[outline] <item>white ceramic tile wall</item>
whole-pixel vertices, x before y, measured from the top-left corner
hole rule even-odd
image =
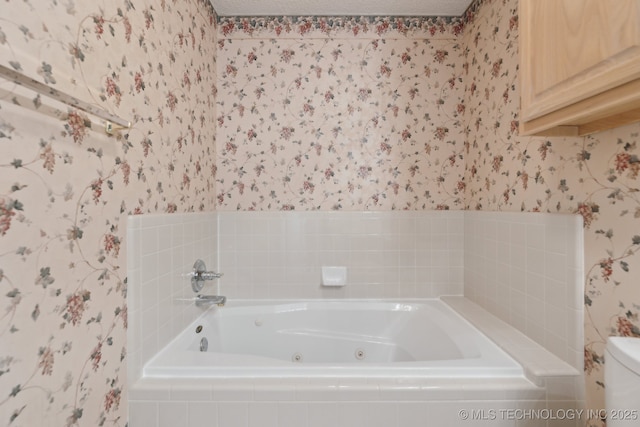
[[[191,213],[183,214],[139,215],[128,217],[127,239],[128,285],[129,292],[127,296],[129,325],[128,330],[128,376],[130,383],[139,377],[143,366],[146,362],[198,316],[202,313],[202,309],[196,307],[191,299],[195,296],[191,288],[190,279],[184,275],[191,271],[193,264],[198,257],[204,260],[208,269],[213,270],[217,267],[217,221],[214,213]],[[217,284],[207,284],[202,293],[217,292]]]
[[[392,212],[218,212],[220,267],[225,274],[221,281],[222,289],[227,298],[396,298],[435,297],[441,295],[461,295],[463,290],[463,229],[464,211],[437,211],[417,212],[396,211]],[[348,285],[342,288],[321,287],[321,266],[348,266]]]
[[[470,298],[572,364],[581,364],[581,294],[582,230],[576,217],[540,214],[493,214],[478,212],[302,212],[223,212],[215,214],[155,215],[130,218],[128,234],[129,326],[129,379],[136,382],[144,362],[201,313],[188,299],[193,297],[188,278],[184,277],[197,257],[204,259],[208,267],[226,273],[218,289],[210,286],[209,292],[218,292],[233,298],[361,297],[374,298],[459,295],[463,292]],[[580,382],[570,377],[547,377],[542,387],[519,384],[448,384],[398,382],[393,384],[329,382],[315,385],[306,380],[271,384],[236,380],[205,382],[187,382],[145,379],[137,381],[129,396],[129,423],[130,427],[176,425],[196,427],[229,426],[326,426],[381,425],[395,427],[423,425],[496,426],[522,427],[549,425],[539,420],[488,419],[461,420],[460,410],[476,410],[476,416],[500,409],[563,408],[580,407]],[[340,289],[320,288],[320,268],[324,265],[346,265],[349,269],[348,286]],[[577,422],[565,420],[557,425],[577,426]]]
[[[582,230],[579,216],[532,213],[507,213],[447,211],[395,212],[233,212],[132,216],[129,221],[129,307],[131,344],[128,355],[137,369],[194,318],[200,311],[188,299],[194,297],[185,275],[197,257],[204,258],[209,268],[225,272],[216,289],[209,285],[205,292],[220,293],[231,298],[402,298],[456,295],[464,295],[499,317],[577,368],[582,367]],[[320,287],[322,265],[347,265],[349,283],[343,288]]]
[[[369,381],[344,378],[312,381],[299,380],[291,382],[274,379],[237,381],[190,379],[188,384],[176,379],[148,379],[131,392],[129,426],[134,427],[183,425],[190,427],[240,426],[245,427],[325,427],[382,426],[386,427],[457,426],[551,427],[555,426],[578,427],[578,419],[550,420],[529,411],[555,409],[554,415],[567,410],[581,408],[580,404],[562,391],[571,392],[571,381],[564,378],[547,378],[548,388],[535,387],[524,379],[471,379],[391,380]],[[287,388],[288,393],[271,393],[268,391]],[[163,386],[167,393],[157,393]]]
[[[565,361],[581,371],[583,366],[583,236],[582,221],[579,215],[527,213],[480,212],[466,211],[465,215],[464,260],[464,295],[498,317],[515,327]]]

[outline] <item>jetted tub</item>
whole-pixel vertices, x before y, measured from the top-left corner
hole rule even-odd
[[[523,368],[438,298],[409,302],[386,302],[359,300],[267,301],[230,301],[223,307],[212,307],[149,361],[143,369],[143,377],[234,378],[305,377],[358,377],[365,378],[430,377],[477,378],[524,377]]]

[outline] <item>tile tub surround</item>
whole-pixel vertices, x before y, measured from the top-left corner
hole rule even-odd
[[[448,297],[444,300],[466,318],[477,320],[489,337],[506,350],[517,350],[523,342],[527,342],[527,354],[536,354],[535,360],[521,354],[519,360],[525,363],[533,362],[528,372],[532,381],[523,378],[478,379],[468,378],[389,379],[322,378],[318,379],[219,379],[141,378],[129,390],[130,426],[171,426],[179,424],[191,427],[211,427],[215,426],[298,427],[324,426],[351,427],[355,425],[394,427],[411,427],[427,425],[479,426],[526,427],[567,426],[578,427],[580,419],[547,420],[540,418],[524,418],[525,411],[562,411],[581,410],[584,406],[581,396],[582,377],[579,372],[526,337],[520,332],[463,297]]]
[[[379,298],[420,298],[444,295],[461,295],[463,290],[463,211],[327,212],[218,212],[220,267],[225,274],[220,283],[227,297],[236,298]],[[322,266],[347,266],[347,286],[329,288],[320,286]]]
[[[188,381],[139,378],[144,352],[163,339],[159,335],[171,337],[181,330],[166,325],[153,332],[140,326],[146,312],[153,314],[153,319],[166,319],[156,311],[140,310],[140,271],[130,272],[131,305],[129,340],[136,330],[142,343],[132,341],[129,363],[138,363],[129,372],[130,427],[141,425],[136,420],[153,420],[152,425],[171,425],[170,420],[177,416],[189,426],[241,425],[280,426],[352,425],[352,421],[371,418],[372,425],[415,426],[427,419],[460,426],[486,425],[487,420],[460,422],[456,415],[463,409],[567,409],[583,407],[582,363],[571,356],[583,336],[580,304],[572,299],[582,293],[582,283],[567,276],[564,288],[549,286],[538,294],[524,294],[524,299],[554,310],[561,300],[573,310],[560,322],[565,338],[536,341],[536,328],[515,330],[510,318],[500,319],[495,306],[481,307],[501,292],[515,292],[540,274],[550,285],[561,280],[552,267],[562,267],[540,255],[542,245],[556,255],[563,249],[566,268],[582,278],[582,231],[575,217],[567,215],[440,211],[422,212],[393,212],[220,212],[201,215],[200,230],[212,230],[213,237],[195,233],[203,240],[200,248],[182,241],[187,254],[172,253],[187,260],[173,275],[175,279],[191,268],[191,257],[210,246],[212,259],[218,259],[218,270],[226,274],[219,283],[221,294],[235,298],[286,298],[323,298],[371,298],[416,297],[424,281],[444,273],[431,267],[450,264],[462,271],[442,279],[441,285],[427,284],[428,296],[457,295],[458,312],[468,310],[466,318],[479,323],[481,330],[506,350],[511,344],[515,359],[531,364],[526,370],[533,380],[512,384],[463,384],[454,379],[440,383],[360,381],[270,381],[208,380]],[[348,285],[343,288],[321,288],[321,265],[348,265]],[[528,261],[522,270],[510,269],[512,281],[493,289],[485,280],[503,266],[507,259],[517,264],[521,255]],[[137,240],[131,234],[129,240],[138,256],[145,251],[158,254],[158,247],[140,242],[144,228],[138,225]],[[502,230],[508,226],[510,236],[530,236],[523,244],[505,248],[496,243],[507,238]],[[183,327],[200,312],[189,302],[182,312]],[[155,217],[149,225],[151,238],[158,237],[165,218]],[[536,422],[529,424],[506,419],[495,425],[519,427],[547,425]],[[179,281],[157,281],[159,295],[171,294],[171,288],[163,291],[161,286],[172,286]],[[526,355],[542,354],[545,364],[533,363]],[[398,275],[412,270],[410,282],[400,283]],[[513,350],[513,344],[526,342],[526,352]],[[185,281],[180,286],[193,298],[190,284]],[[560,425],[580,425],[574,420],[564,420]],[[140,261],[130,259],[130,266],[141,265]],[[563,299],[558,296],[559,288],[567,292]],[[210,270],[216,263],[204,258]],[[427,270],[431,276],[418,276]]]
[[[582,217],[578,215],[526,213],[507,213],[467,211],[465,215],[465,231],[464,254],[465,260],[464,295],[504,321],[515,327],[527,336],[582,372],[584,361],[583,289],[584,267]]]
[[[214,291],[233,299],[368,298],[374,299],[439,297],[445,295],[464,295],[522,332],[577,369],[582,370],[582,245],[582,229],[579,215],[458,211],[316,212],[221,212],[206,214],[139,216],[131,217],[129,264],[131,327],[142,338],[133,342],[134,355],[142,342],[163,344],[146,346],[145,361],[202,311],[183,300],[194,296],[189,283],[182,275],[190,271],[194,260],[199,257],[205,260],[209,269],[225,273]],[[348,267],[347,286],[329,288],[321,286],[321,268],[328,265]],[[138,317],[144,319],[145,315],[152,319],[159,317],[166,328],[139,327]],[[182,315],[170,324],[168,319],[175,314]],[[158,266],[157,270],[141,267],[148,264]],[[151,292],[151,298],[135,298]],[[158,309],[156,302],[163,302],[163,310]],[[180,235],[181,226],[189,235]],[[169,246],[170,238],[179,246]],[[151,236],[152,243],[146,242],[146,236]],[[141,356],[135,364],[141,366]]]
[[[582,216],[568,214],[456,211],[324,212],[218,212],[220,265],[225,274],[221,281],[224,294],[232,298],[413,298],[464,295],[519,330],[580,371],[583,366],[583,273],[584,265]],[[348,266],[348,283],[344,288],[320,287],[322,266]]]
[[[280,379],[263,382],[250,382],[239,384],[193,380],[188,383],[176,382],[170,387],[151,381],[130,392],[134,397],[129,403],[129,427],[157,426],[220,427],[236,426],[241,427],[343,427],[364,426],[379,427],[458,426],[480,427],[488,425],[504,427],[520,427],[514,420],[491,424],[485,420],[463,420],[463,410],[483,411],[488,417],[491,410],[520,410],[544,408],[547,394],[544,389],[534,387],[524,380],[510,384],[469,384],[465,386],[447,381],[428,384],[395,382],[381,383],[344,381],[340,383],[289,383]],[[570,403],[564,401],[559,407],[570,408]],[[538,427],[548,425],[544,422],[530,425]],[[460,396],[466,396],[468,400],[462,400]],[[574,427],[575,423],[563,424]]]
[[[129,292],[127,296],[129,327],[127,331],[128,351],[128,373],[129,383],[140,377],[142,366],[155,354],[203,312],[190,301],[195,295],[191,289],[190,278],[184,275],[192,270],[194,261],[199,258],[205,261],[208,270],[215,270],[217,263],[217,222],[215,213],[189,213],[179,214],[137,215],[128,217],[127,242]],[[211,282],[205,285],[202,294],[217,292],[217,283]]]

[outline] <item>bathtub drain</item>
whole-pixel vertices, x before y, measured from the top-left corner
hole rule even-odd
[[[303,355],[300,353],[294,353],[292,356],[292,361],[295,362],[302,362],[303,360]]]
[[[355,358],[358,360],[364,360],[366,356],[366,354],[364,350],[362,349],[356,349],[355,354]]]

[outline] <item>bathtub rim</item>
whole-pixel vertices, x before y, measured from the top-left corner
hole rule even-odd
[[[547,377],[574,377],[578,378],[584,382],[583,369],[577,369],[542,346],[511,325],[507,323],[464,296],[443,296],[439,298],[457,313],[463,317],[515,360],[523,367],[526,378],[538,385],[543,385]]]
[[[421,378],[425,379],[442,378],[509,378],[526,376],[524,367],[467,319],[440,298],[411,298],[359,299],[239,299],[230,301],[226,306],[221,308],[215,307],[205,308],[200,316],[194,322],[149,360],[142,368],[141,378],[196,378],[200,377],[229,379],[236,378],[296,378],[300,379],[323,378]],[[291,306],[305,307],[326,304],[339,307],[344,305],[359,304],[376,308],[391,305],[434,305],[435,310],[445,309],[445,316],[451,316],[465,328],[478,335],[482,358],[440,360],[421,363],[369,364],[364,365],[321,363],[296,366],[287,361],[226,353],[202,353],[194,352],[171,354],[163,350],[179,340],[184,332],[197,323],[210,311],[231,308],[250,309],[254,307],[267,306],[275,308]],[[235,357],[244,357],[250,365],[235,365],[229,361]],[[207,362],[216,364],[206,366],[204,371],[194,367]],[[162,361],[158,367],[153,364]],[[190,357],[187,362],[183,356]],[[355,309],[361,309],[356,305]]]
[[[379,302],[404,302],[409,303],[427,300],[440,300],[474,328],[478,330],[486,337],[518,363],[523,368],[525,380],[539,387],[544,386],[546,377],[579,377],[584,380],[581,372],[546,349],[541,345],[532,340],[514,327],[500,319],[464,296],[442,296],[435,298],[409,298],[369,299],[358,299],[358,301]],[[179,378],[159,377],[145,377],[140,369],[140,375],[135,378],[130,377],[129,384],[133,389],[137,385],[146,384],[150,381],[179,381]],[[256,305],[272,305],[274,300],[264,299],[237,299],[236,303],[245,303],[250,301]],[[299,302],[301,299],[277,299],[283,302]],[[447,378],[441,377],[436,380],[450,383]],[[382,377],[375,380],[385,381],[389,378]],[[412,380],[408,377],[402,377],[401,381]],[[348,379],[353,377],[338,377],[333,379]],[[305,380],[313,382],[315,378],[306,378]],[[300,377],[292,379],[299,381],[304,378]],[[349,299],[338,299],[338,301],[349,301]],[[235,379],[221,378],[222,381]],[[211,380],[215,382],[215,377],[206,380]],[[457,379],[452,383],[460,383]],[[233,299],[229,304],[234,305]],[[242,381],[243,377],[236,380]],[[186,378],[190,380],[195,378]]]
[[[463,296],[440,297],[447,304],[481,331],[523,366],[525,375],[521,377],[499,378],[416,378],[254,378],[159,378],[144,377],[131,378],[128,393],[128,401],[149,400],[166,401],[191,400],[196,396],[199,401],[223,402],[228,401],[258,401],[265,400],[288,401],[407,401],[495,400],[544,400],[548,389],[561,381],[570,380],[579,385],[584,376],[577,370],[528,338],[524,334]],[[548,363],[542,367],[534,361],[542,355]],[[523,342],[528,345],[521,348]]]

